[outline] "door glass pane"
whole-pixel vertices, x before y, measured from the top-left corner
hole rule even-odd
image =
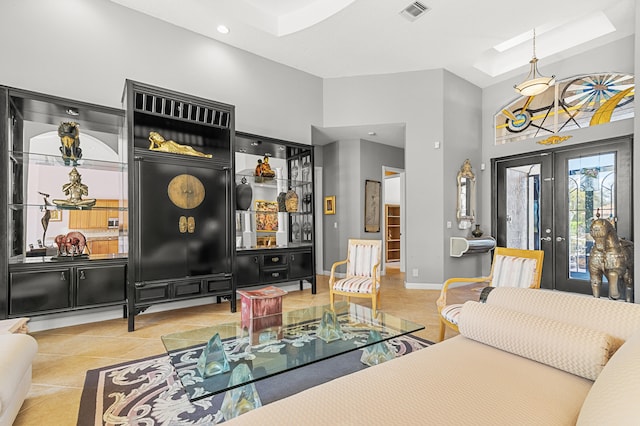
[[[540,214],[539,210],[540,198],[540,163],[521,166],[507,168],[505,176],[507,214],[506,219],[506,246],[511,248],[540,249]]]
[[[569,159],[568,164],[568,226],[568,232],[569,279],[589,280],[588,258],[593,242],[589,232],[591,222],[599,211],[600,218],[607,218],[615,224],[616,214],[615,186],[616,180],[616,153],[603,153],[595,155]]]

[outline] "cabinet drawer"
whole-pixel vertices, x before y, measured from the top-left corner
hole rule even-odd
[[[210,280],[206,281],[206,286],[207,292],[211,293],[231,290],[232,285],[230,279],[224,279],[222,280]]]
[[[179,297],[193,296],[201,293],[201,281],[198,280],[193,282],[179,283],[174,284],[174,297],[178,298]]]
[[[76,278],[77,279],[76,302],[78,306],[124,302],[125,297],[126,265],[113,265],[115,266],[89,267],[78,268]]]
[[[169,286],[168,282],[163,284],[154,284],[152,285],[142,284],[142,286],[136,285],[135,293],[136,293],[135,297],[136,303],[143,303],[156,301],[165,300],[169,298]]]
[[[262,281],[266,282],[273,281],[277,281],[286,280],[288,277],[288,272],[286,268],[280,268],[276,269],[262,270]]]
[[[282,265],[286,265],[287,261],[287,257],[286,254],[267,254],[263,255],[263,263],[265,267],[268,267]]]
[[[10,273],[10,283],[9,294],[10,298],[9,309],[10,315],[24,314],[63,309],[71,307],[70,293],[71,277],[71,269],[67,268],[62,268],[46,271],[24,272],[14,272]]]

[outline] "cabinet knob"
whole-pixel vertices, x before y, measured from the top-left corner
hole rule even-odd
[[[65,272],[61,272],[60,276],[60,280],[62,281],[66,281],[66,277]]]
[[[279,257],[275,256],[277,257],[272,257],[271,261],[275,263],[278,262],[280,260]]]
[[[290,257],[291,261],[295,261],[295,255],[292,254]]]
[[[256,256],[253,257],[253,262],[257,264],[258,262],[258,257]]]
[[[280,273],[278,272],[274,272],[270,275],[275,278],[276,278],[280,276]]]
[[[81,270],[79,274],[79,278],[80,280],[84,280],[86,279],[85,272],[84,270]]]

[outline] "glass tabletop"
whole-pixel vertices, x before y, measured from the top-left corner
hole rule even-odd
[[[245,320],[244,324],[239,322],[221,324],[162,336],[162,340],[177,374],[191,402],[280,373],[423,329],[423,325],[389,315],[378,310],[375,317],[369,307],[337,301],[332,310],[331,305],[318,306]],[[227,371],[212,371],[204,366],[208,359],[215,358],[216,348],[219,356],[223,348],[225,360],[228,364]],[[243,363],[248,366],[251,375],[230,383],[234,368]]]

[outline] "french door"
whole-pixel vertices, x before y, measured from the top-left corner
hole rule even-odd
[[[597,216],[610,220],[615,226],[620,237],[631,239],[633,230],[632,225],[631,151],[632,143],[631,137],[560,148],[546,152],[493,160],[494,194],[493,206],[494,232],[499,246],[530,249],[543,249],[545,254],[541,287],[588,294],[592,294],[588,269],[590,250],[594,242],[589,233],[590,222]],[[602,295],[608,295],[608,285],[603,283]]]

